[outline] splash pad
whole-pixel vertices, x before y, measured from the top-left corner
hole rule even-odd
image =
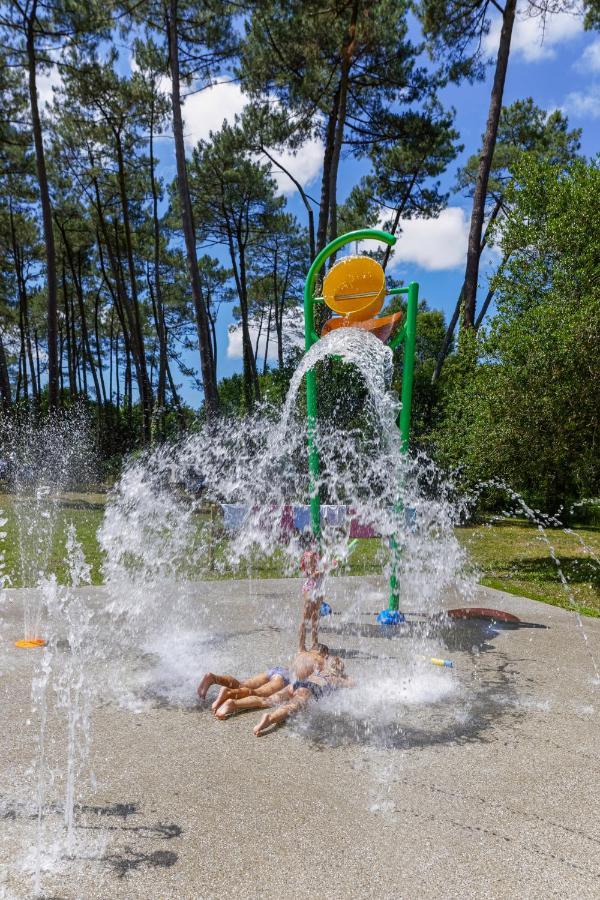
[[[31,597],[32,621],[45,621],[48,644],[39,654],[15,654],[11,647],[24,593],[9,592],[0,665],[12,703],[0,706],[5,737],[15,749],[3,755],[0,807],[12,871],[0,868],[0,896],[21,897],[22,871],[33,872],[38,891],[66,898],[120,896],[257,896],[247,873],[262,870],[261,897],[296,896],[368,896],[373,864],[380,874],[381,896],[396,896],[399,870],[407,893],[423,897],[489,891],[489,873],[501,852],[528,861],[522,872],[516,863],[502,879],[514,897],[568,883],[574,895],[592,897],[597,875],[585,857],[597,838],[576,822],[580,802],[571,784],[552,777],[553,811],[538,777],[553,750],[556,768],[573,774],[578,785],[594,747],[595,695],[579,645],[570,642],[569,615],[477,587],[452,530],[461,513],[427,462],[409,458],[399,423],[411,410],[390,392],[391,350],[380,340],[388,326],[371,307],[367,327],[329,326],[312,342],[294,375],[283,411],[263,408],[243,422],[205,425],[195,434],[130,462],[109,501],[101,531],[106,586],[93,590],[75,537],[67,548],[68,588],[46,579]],[[300,610],[298,568],[303,529],[293,527],[309,502],[307,523],[323,554],[341,563],[328,588],[331,614],[322,621],[323,639],[357,677],[357,690],[327,699],[263,743],[253,738],[249,716],[222,723],[195,703],[195,685],[206,669],[248,674],[290,656]],[[364,387],[362,418],[346,427],[303,409],[302,388],[329,358],[356,370]],[[380,576],[355,578],[344,575],[356,530],[369,526]],[[333,302],[370,301],[382,289],[367,276],[363,286],[334,285]],[[382,628],[376,616],[386,600],[407,615],[395,628]],[[420,854],[406,854],[408,841],[433,847],[424,872]],[[31,680],[36,714],[30,727],[22,725]],[[282,579],[260,578],[275,555]],[[555,677],[545,660],[552,659],[577,687]],[[527,823],[542,819],[544,832],[528,838]],[[234,526],[226,525],[225,508],[243,512]],[[257,822],[270,850],[256,848]],[[522,630],[520,619],[545,627],[534,633]],[[53,513],[48,496],[34,508]],[[319,468],[306,466],[307,445]],[[501,602],[507,617],[489,616]],[[202,481],[201,497],[186,486]],[[236,847],[223,866],[223,847]],[[23,847],[31,847],[34,855],[23,862]],[[453,618],[450,609],[475,611]],[[13,800],[13,784],[26,786]],[[558,739],[568,723],[569,741]],[[388,340],[407,335],[391,329]],[[98,787],[88,777],[93,764]],[[394,841],[380,840],[388,828]]]

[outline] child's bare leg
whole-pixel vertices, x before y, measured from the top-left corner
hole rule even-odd
[[[311,610],[311,625],[312,647],[313,650],[318,647],[318,634],[321,600],[318,599],[313,602]]]
[[[285,681],[282,675],[274,675],[268,682],[262,686],[256,688],[253,692],[256,696],[265,697],[263,698],[271,697],[281,691],[285,686]]]
[[[209,689],[214,683],[231,689],[240,687],[240,681],[231,676],[225,675],[216,675],[208,671],[203,677],[198,687],[197,692],[200,699],[205,699],[207,693]]]
[[[303,613],[301,620],[298,637],[298,652],[306,652],[305,624],[305,619]]]
[[[258,689],[269,684],[270,680],[267,673],[265,672],[238,683],[237,687],[231,688],[224,686],[213,703],[211,707],[214,711],[220,707],[227,699],[238,699],[248,696]]]
[[[294,715],[300,710],[307,705],[311,696],[309,690],[301,689],[295,692],[293,699],[289,702],[278,707],[271,712],[265,713],[253,730],[255,735],[259,736],[272,726],[283,723],[290,715]]]
[[[253,691],[255,689],[267,684],[270,680],[267,671],[256,675],[242,681],[240,685],[242,687],[249,688]]]
[[[302,615],[299,632],[298,652],[306,652],[306,639],[305,634],[307,622],[310,616],[310,601],[305,600],[303,606]]]
[[[225,687],[222,687],[213,703],[211,705],[211,709],[215,711],[225,702],[230,699],[236,700],[250,696],[253,692],[250,688],[242,687],[235,689],[229,689]]]
[[[255,692],[250,695],[241,694],[244,689],[239,689],[240,696],[231,698],[228,697],[222,705],[215,713],[219,718],[226,718],[238,709],[244,709],[263,708],[267,706],[272,706],[289,701],[293,691],[289,685],[283,686],[283,678],[276,676],[271,682],[279,682],[279,688],[274,690],[269,683],[261,688],[257,688]]]
[[[225,719],[237,711],[255,709],[266,708],[270,706],[270,702],[267,698],[259,697],[255,695],[252,695],[238,700],[229,699],[216,710],[215,715],[220,719]]]
[[[273,707],[289,701],[293,698],[294,692],[291,685],[287,685],[268,698],[268,706]]]

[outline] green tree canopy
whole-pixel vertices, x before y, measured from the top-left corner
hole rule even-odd
[[[549,510],[577,496],[594,496],[600,488],[600,455],[597,450],[600,431],[600,231],[596,204],[600,189],[600,162],[576,159],[566,167],[524,156],[506,190],[509,212],[499,228],[498,239],[503,252],[511,258],[496,279],[498,311],[478,348],[480,357],[460,360],[446,372],[446,383],[450,385],[445,418],[434,436],[436,449],[447,465],[465,463],[470,479],[500,477]]]

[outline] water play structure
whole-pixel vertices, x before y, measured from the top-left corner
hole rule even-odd
[[[139,801],[130,802],[129,771],[147,812],[146,791],[158,768],[144,768],[149,737],[165,755],[165,817],[172,802],[170,762],[194,741],[226,742],[232,732],[213,733],[215,718],[196,702],[196,681],[203,671],[251,671],[288,659],[296,631],[299,585],[297,577],[303,529],[317,541],[328,571],[338,561],[322,626],[326,642],[347,661],[357,689],[325,698],[291,726],[298,737],[335,747],[344,746],[363,764],[370,753],[385,805],[390,779],[381,779],[382,749],[392,767],[403,749],[468,745],[509,714],[516,701],[514,678],[504,676],[505,656],[494,664],[495,640],[506,631],[518,642],[521,629],[546,626],[521,621],[516,612],[536,616],[526,601],[508,600],[511,611],[493,609],[494,595],[482,588],[455,531],[470,504],[423,454],[408,454],[419,285],[387,288],[383,268],[370,256],[345,255],[324,272],[325,264],[345,245],[367,240],[393,245],[393,235],[366,228],[337,238],[316,257],[307,275],[304,300],[306,350],[291,379],[283,407],[263,405],[241,419],[204,422],[177,441],[160,444],[127,461],[103,508],[98,536],[102,560],[102,587],[91,587],[92,571],[77,533],[72,500],[60,500],[73,484],[83,483],[93,448],[83,419],[25,423],[11,438],[11,513],[18,568],[14,572],[24,590],[0,591],[0,667],[15,703],[4,705],[10,767],[0,767],[0,804],[7,858],[15,859],[9,888],[26,872],[32,875],[35,894],[56,895],[64,879],[105,870],[118,855],[94,844],[96,833],[110,843],[117,835],[112,821]],[[364,402],[358,427],[319,408],[317,387],[323,361],[337,358],[359,374]],[[369,526],[377,538],[361,545],[369,562],[368,574],[350,578],[344,568],[352,549],[353,524]],[[123,841],[165,839],[163,821],[123,827]],[[401,402],[391,389],[392,352],[403,346]],[[105,805],[89,803],[95,792],[94,758],[100,762]],[[385,313],[385,296],[407,296],[402,312]],[[23,674],[31,683],[31,714],[23,721]],[[598,670],[579,617],[594,684],[599,684]],[[542,520],[515,495],[510,497],[539,529]],[[570,589],[549,539],[543,537],[567,593]],[[177,860],[174,856],[144,856],[137,842],[133,861]],[[30,653],[13,652],[14,638],[21,634]],[[174,841],[194,834],[173,823]],[[204,484],[202,493],[188,488],[191,473]],[[324,322],[318,314],[321,303],[335,314]],[[533,644],[519,643],[519,666]],[[169,715],[180,709],[194,709],[197,716]],[[524,702],[531,703],[529,678]],[[189,778],[203,774],[195,764]]]
[[[320,274],[327,260],[334,256],[344,246],[364,240],[374,240],[392,246],[396,243],[396,237],[387,232],[376,229],[360,229],[340,236],[329,243],[315,258],[307,275],[304,288],[304,308],[305,348],[307,352],[324,336],[338,329],[353,328],[362,330],[375,336],[394,350],[403,343],[404,347],[400,412],[397,422],[401,437],[401,451],[406,454],[409,442],[412,400],[419,285],[413,281],[407,286],[387,288],[384,268],[371,256],[348,256],[333,264],[322,280],[320,296],[315,294]],[[313,536],[318,539],[321,533],[321,501],[319,487],[320,466],[319,455],[314,438],[318,409],[317,374],[314,366],[306,374],[308,452],[310,479],[310,523]],[[399,608],[398,570],[400,563],[400,551],[397,535],[390,538],[391,562],[389,600],[388,609],[380,612],[379,623],[391,625],[404,621]],[[379,317],[386,296],[407,295],[404,325],[402,311]],[[335,315],[326,321],[319,335],[315,321],[315,306],[323,302]],[[398,518],[404,514],[404,506],[399,492],[394,511]]]

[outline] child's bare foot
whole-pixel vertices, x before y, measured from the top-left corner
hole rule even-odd
[[[216,717],[220,719],[225,719],[231,715],[232,715],[235,710],[235,701],[230,699],[221,705],[215,712]]]
[[[198,696],[201,700],[205,699],[209,688],[215,683],[215,678],[213,674],[209,672],[205,674],[200,683],[197,690]]]
[[[273,724],[271,720],[271,713],[265,713],[260,720],[258,724],[254,727],[253,732],[255,736],[259,736],[262,734]]]
[[[228,698],[229,689],[226,687],[222,687],[217,696],[216,700],[211,704],[211,709],[216,712],[218,709]]]

